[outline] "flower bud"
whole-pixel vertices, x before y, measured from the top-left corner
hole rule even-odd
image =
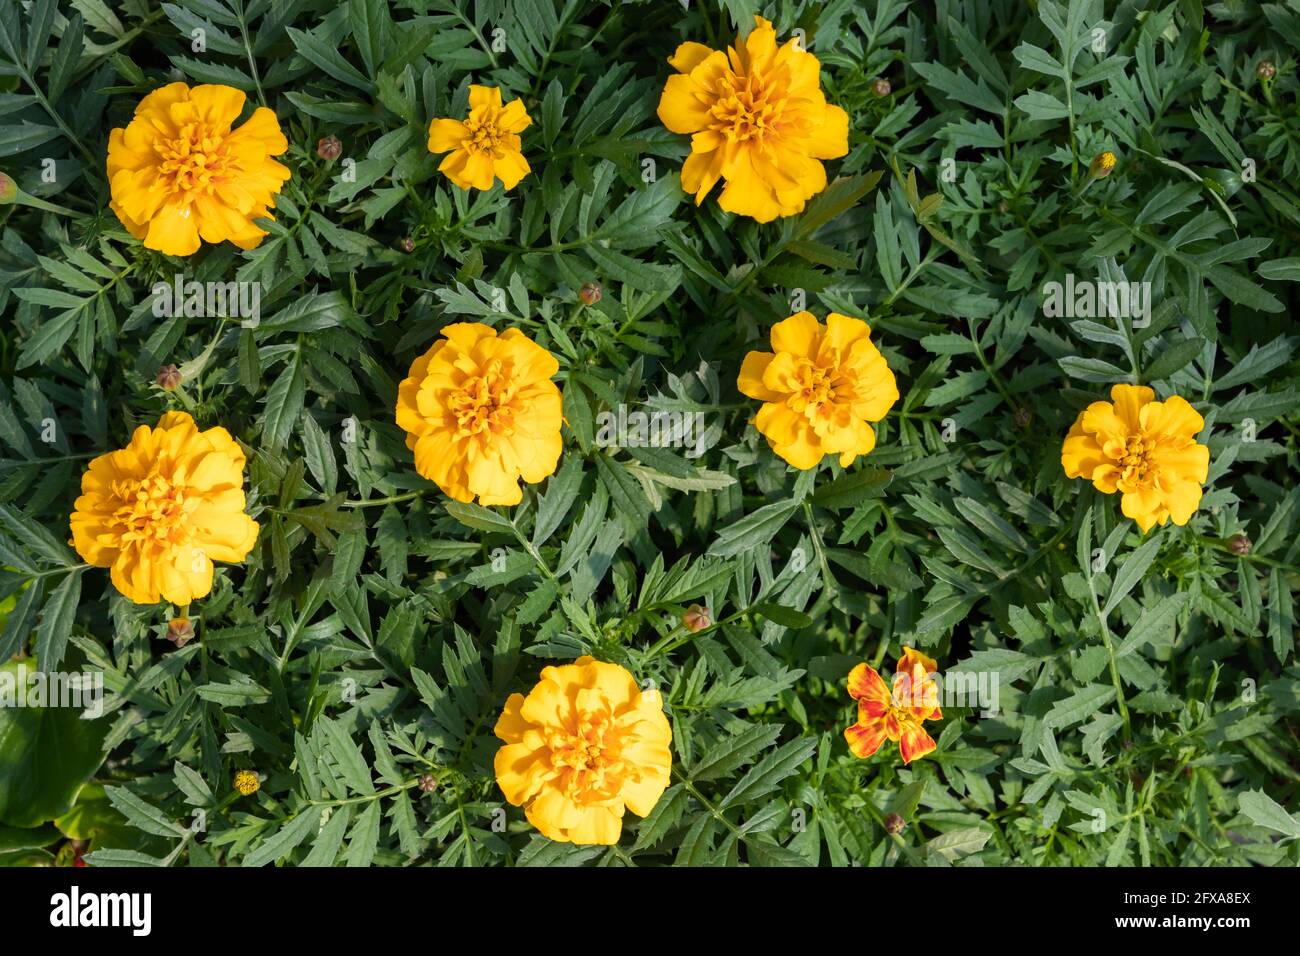
[[[17,199],[18,193],[18,188],[15,180],[7,174],[0,172],[0,205],[6,205],[11,204]]]
[[[158,371],[156,377],[156,384],[165,391],[173,391],[181,385],[182,379],[182,375],[177,365],[169,364],[161,367]]]
[[[1016,426],[1023,429],[1029,425],[1032,419],[1032,414],[1028,408],[1022,406],[1015,409],[1014,414],[1014,419]]]
[[[1103,151],[1095,156],[1089,165],[1089,176],[1094,179],[1101,179],[1109,176],[1117,164],[1117,157],[1112,151]]]
[[[896,835],[902,832],[906,826],[905,820],[899,815],[895,813],[889,813],[885,819],[884,825],[887,832]]]
[[[414,240],[410,237],[404,237],[398,241],[397,248],[401,251],[408,254],[413,252],[415,245]]]
[[[1251,552],[1252,542],[1245,534],[1239,532],[1229,537],[1229,548],[1231,552],[1239,556],[1246,556]]]
[[[421,792],[426,793],[432,793],[437,789],[438,783],[435,777],[431,774],[425,773],[418,778],[418,787]]]
[[[179,648],[185,646],[195,635],[193,624],[187,617],[175,617],[168,622],[167,639],[172,642]]]
[[[602,288],[600,284],[596,282],[587,282],[579,289],[579,297],[582,303],[589,306],[594,305],[602,299]]]
[[[249,770],[239,770],[234,777],[234,787],[242,796],[248,796],[256,792],[260,789],[260,781],[257,774],[253,771]]]
[[[707,608],[697,604],[691,604],[683,614],[682,621],[687,630],[693,633],[697,633],[711,626],[711,616]]]
[[[893,90],[890,82],[887,78],[880,77],[873,81],[872,86],[872,92],[878,98],[884,98],[889,96]]]
[[[1256,66],[1256,75],[1261,80],[1272,80],[1276,75],[1277,71],[1275,66],[1270,60],[1263,60]]]
[[[316,150],[319,157],[331,162],[339,158],[342,153],[342,143],[335,135],[331,134],[319,139]]]

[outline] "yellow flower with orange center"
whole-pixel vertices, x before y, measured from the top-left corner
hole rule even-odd
[[[111,208],[129,232],[149,248],[171,255],[189,255],[200,249],[200,240],[215,244],[227,240],[244,249],[255,248],[266,234],[253,220],[270,218],[276,195],[291,175],[288,168],[272,159],[289,148],[273,110],[260,106],[238,129],[231,129],[245,105],[245,93],[224,85],[189,86],[178,81],[154,91],[141,101],[127,127],[111,130],[106,167],[112,194]]]
[[[681,171],[682,186],[700,204],[720,178],[726,182],[718,203],[724,210],[764,222],[801,212],[807,200],[827,187],[827,176],[821,161],[845,156],[848,151],[848,116],[842,108],[827,103],[821,89],[819,60],[793,39],[778,48],[772,23],[757,15],[755,30],[724,53],[695,42],[682,43],[668,61],[679,73],[667,79],[658,108],[658,117],[671,132],[691,135],[691,153]]]
[[[70,520],[74,546],[81,557],[92,566],[111,569],[111,582],[130,602],[150,604],[164,600],[183,606],[211,592],[215,561],[241,563],[257,541],[259,525],[245,513],[244,452],[223,427],[199,431],[190,414],[168,411],[153,429],[143,424],[136,429],[128,446],[93,459],[82,477],[81,493]]]
[[[938,685],[931,675],[937,670],[937,662],[914,649],[905,647],[894,676],[892,689],[887,686],[877,671],[864,662],[855,666],[848,676],[848,692],[858,703],[857,721],[845,730],[844,734],[851,752],[860,759],[874,755],[886,740],[897,743],[905,764],[934,750],[937,746],[922,725],[924,721],[941,719]]]
[[[517,693],[509,697],[493,732],[506,743],[497,752],[494,763],[496,780],[509,803],[525,807],[526,818],[545,836],[553,840],[581,844],[613,844],[619,841],[625,808],[642,817],[649,814],[669,784],[671,767],[671,731],[658,690],[641,691],[631,673],[618,665],[581,657],[573,664],[543,668],[539,682],[526,697]]]
[[[522,154],[521,132],[532,122],[521,100],[513,100],[503,106],[500,88],[471,85],[469,93],[470,113],[464,121],[440,117],[430,122],[428,148],[434,154],[448,153],[438,168],[461,189],[490,190],[499,178],[507,191],[512,188],[532,170]]]
[[[1061,461],[1067,477],[1088,479],[1102,493],[1121,493],[1121,513],[1136,521],[1144,533],[1157,524],[1185,525],[1197,509],[1208,474],[1209,449],[1195,439],[1205,426],[1204,418],[1184,399],[1174,395],[1161,403],[1150,387],[1120,384],[1111,387],[1111,402],[1094,402],[1080,413],[1063,443]]]
[[[551,354],[515,328],[498,335],[494,329],[480,323],[460,323],[443,328],[443,337],[412,364],[408,376],[399,385],[396,421],[407,433],[407,447],[414,451],[417,471],[458,502],[477,500],[484,505],[515,505],[523,499],[519,481],[538,483],[554,472],[561,454],[562,397],[552,379],[560,366]]]
[[[800,312],[774,325],[769,336],[774,353],[751,351],[745,358],[737,381],[740,392],[764,403],[753,422],[776,454],[798,469],[814,468],[826,454],[838,454],[841,467],[847,467],[860,455],[868,454],[875,446],[875,434],[869,422],[880,422],[899,397],[896,381],[882,354],[870,339],[870,328],[862,320],[830,312],[825,327],[809,312]]]

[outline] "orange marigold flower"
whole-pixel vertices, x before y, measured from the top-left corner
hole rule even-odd
[[[428,149],[433,154],[448,153],[438,168],[461,189],[491,190],[495,179],[500,179],[506,191],[512,188],[532,170],[522,154],[521,132],[532,122],[521,100],[513,100],[503,106],[500,88],[471,85],[469,93],[470,112],[465,120],[439,118],[432,120],[429,129]]]
[[[776,454],[798,469],[814,468],[826,454],[838,454],[841,467],[848,467],[857,456],[869,453],[875,446],[875,434],[869,422],[880,422],[899,397],[896,381],[882,354],[870,340],[870,327],[862,320],[830,312],[824,327],[810,312],[801,312],[774,325],[769,336],[774,353],[751,351],[745,358],[736,384],[744,395],[765,402],[753,422]]]
[[[443,337],[412,364],[408,377],[399,384],[396,423],[408,432],[406,445],[414,451],[417,471],[457,501],[468,502],[477,498],[483,505],[515,505],[523,499],[519,481],[538,483],[554,472],[561,454],[562,396],[552,379],[559,367],[553,355],[514,328],[500,335],[491,327],[477,323],[458,323],[443,328]]]
[[[658,690],[641,691],[631,673],[621,666],[581,656],[571,665],[544,667],[539,682],[526,697],[517,693],[509,697],[493,732],[506,744],[499,749],[494,760],[495,778],[509,803],[525,807],[526,818],[544,835],[552,840],[582,844],[613,844],[619,841],[625,808],[642,817],[650,813],[671,780],[671,731]]]
[[[821,160],[843,157],[848,151],[848,116],[842,108],[827,104],[820,84],[820,62],[793,38],[778,48],[772,23],[757,15],[755,30],[724,53],[695,42],[682,43],[668,61],[679,73],[667,79],[658,108],[658,117],[671,132],[692,135],[691,152],[681,171],[682,186],[700,204],[719,179],[726,181],[718,203],[724,210],[764,222],[801,212],[807,200],[827,187],[827,176]]]
[[[70,520],[74,546],[80,556],[92,566],[110,568],[112,584],[132,603],[151,604],[164,600],[183,607],[211,592],[215,561],[241,563],[257,541],[259,525],[245,513],[244,452],[223,427],[199,431],[189,413],[172,411],[163,415],[155,428],[139,425],[127,447],[92,459],[82,478],[81,492]]]
[[[188,256],[200,248],[200,240],[213,243],[229,240],[244,250],[256,247],[267,233],[253,223],[257,219],[268,219],[282,184],[290,178],[290,169],[272,159],[289,148],[273,110],[259,106],[239,129],[232,129],[247,99],[242,91],[223,85],[190,86],[178,81],[150,93],[139,104],[129,125],[111,131],[106,166],[112,194],[111,208],[129,232],[148,247],[170,255]]]
[[[864,662],[855,666],[848,676],[849,695],[858,702],[857,722],[844,731],[850,751],[860,759],[874,755],[886,739],[897,743],[905,764],[934,750],[937,745],[922,726],[924,721],[941,719],[938,684],[931,675],[937,670],[937,662],[914,649],[905,647],[894,676],[892,690],[885,683],[877,671]]]
[[[1185,525],[1197,509],[1208,474],[1209,448],[1195,440],[1206,422],[1185,399],[1174,395],[1161,403],[1150,387],[1120,384],[1111,387],[1111,402],[1094,402],[1078,415],[1063,444],[1061,461],[1067,477],[1088,479],[1102,493],[1122,493],[1121,510],[1145,532],[1156,524]]]

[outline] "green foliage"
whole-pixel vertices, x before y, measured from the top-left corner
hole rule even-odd
[[[105,717],[0,709],[0,862],[47,862],[60,839],[93,840],[92,865],[1292,864],[1300,861],[1294,590],[1300,587],[1300,373],[1290,312],[1300,276],[1300,14],[1281,4],[845,0],[613,3],[602,0],[122,0],[0,5],[0,164],[22,191],[0,214],[0,655],[103,672]],[[246,564],[220,568],[212,594],[190,609],[198,639],[179,649],[164,640],[169,608],[132,606],[65,544],[82,468],[170,407],[225,427],[249,450],[249,508],[263,532]],[[688,39],[723,48],[758,12],[807,38],[829,99],[850,114],[850,151],[802,214],[762,226],[683,196],[677,174],[690,146],[654,116],[674,45]],[[492,728],[508,694],[530,689],[541,667],[588,653],[661,688],[673,729],[674,781],[647,819],[628,816],[620,846],[579,848],[542,839],[494,784]],[[142,248],[108,210],[105,145],[144,94],[171,80],[234,85],[279,114],[292,173],[259,248],[210,247],[182,262]],[[453,503],[417,474],[393,415],[397,383],[448,322],[520,328],[560,360],[566,424],[562,467],[512,510]],[[867,460],[797,473],[773,455],[749,423],[757,407],[734,388],[741,360],[802,297],[819,318],[834,310],[868,319],[902,393]],[[1078,412],[1121,381],[1187,397],[1204,416],[1212,467],[1193,521],[1140,534],[1117,501],[1063,475],[1060,443]],[[849,755],[841,731],[855,718],[843,678],[861,660],[889,675],[903,645],[921,648],[948,674],[998,680],[998,709],[945,703],[936,753],[904,767],[891,744],[867,761]],[[460,192],[425,147],[429,119],[462,113],[470,81],[501,86],[534,117],[523,143],[534,172],[513,191]],[[180,273],[195,281],[261,281],[261,321],[154,314],[151,289]],[[1149,323],[1045,313],[1046,284],[1075,280],[1149,283]],[[702,449],[606,447],[599,416],[620,407],[703,414]],[[681,624],[689,604],[708,606],[714,623],[695,634]],[[343,160],[321,159],[315,143],[331,133],[343,142]],[[181,392],[153,385],[164,364],[181,367]],[[253,797],[232,789],[239,768],[262,775]],[[1089,175],[1103,150],[1119,157],[1109,177]],[[603,285],[598,303],[578,299],[586,282]]]

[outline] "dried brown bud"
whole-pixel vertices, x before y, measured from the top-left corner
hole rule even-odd
[[[884,825],[887,832],[896,835],[902,832],[906,826],[906,821],[899,815],[895,813],[889,813],[885,819]]]
[[[601,285],[596,282],[588,282],[583,284],[579,291],[579,297],[582,303],[589,306],[593,305],[601,300],[603,294]]]
[[[997,209],[1000,214],[1008,214],[1010,211],[1009,203],[1005,200],[1001,200],[997,205]]]
[[[884,98],[889,96],[893,90],[891,84],[888,79],[881,77],[873,81],[872,86],[872,91],[875,96],[879,98]]]
[[[421,792],[426,793],[432,793],[437,789],[438,783],[435,777],[432,774],[426,773],[420,776],[418,780],[418,787]]]
[[[173,391],[181,385],[182,381],[182,375],[180,369],[175,364],[169,364],[161,367],[158,371],[156,377],[156,384],[161,388],[167,391]]]
[[[339,158],[342,153],[342,143],[335,135],[331,134],[319,139],[317,146],[317,153],[319,157],[328,161],[333,161]]]
[[[1022,406],[1016,408],[1014,412],[1014,421],[1018,428],[1024,428],[1028,426],[1032,420],[1032,414],[1028,408]]]
[[[710,614],[707,608],[697,604],[691,604],[682,616],[683,625],[692,633],[696,633],[709,627],[712,623]]]
[[[1239,532],[1229,538],[1229,549],[1235,554],[1239,556],[1246,556],[1251,552],[1252,543],[1248,537],[1244,534]]]
[[[1262,80],[1272,80],[1276,75],[1277,71],[1275,66],[1270,60],[1263,60],[1256,66],[1256,73],[1258,78]]]
[[[172,618],[168,623],[167,639],[171,641],[179,648],[185,646],[195,635],[193,624],[188,618],[182,617]]]
[[[398,241],[397,246],[399,250],[405,253],[409,253],[413,252],[415,245],[414,240],[410,237],[404,237]]]

